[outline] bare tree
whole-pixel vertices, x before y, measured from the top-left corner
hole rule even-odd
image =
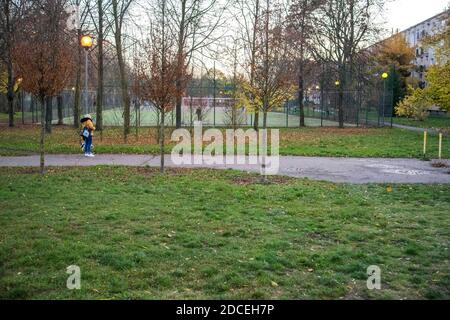
[[[176,34],[177,40],[177,60],[178,70],[176,82],[177,84],[176,109],[176,127],[180,128],[182,119],[181,115],[182,97],[185,90],[187,82],[186,71],[191,61],[194,54],[217,40],[214,33],[222,23],[222,15],[227,5],[228,1],[222,6],[219,6],[219,0],[168,0],[167,14],[168,16],[168,28],[172,29]]]
[[[87,32],[87,27],[89,14],[91,9],[89,0],[70,0],[70,4],[74,7],[74,9],[76,16],[76,24],[75,26],[77,34],[76,33],[77,43],[76,69],[75,90],[74,102],[73,115],[73,125],[76,129],[80,126],[81,108],[80,109],[81,95],[81,88],[82,84],[81,80],[83,63],[82,62],[83,52],[80,43],[83,34]]]
[[[236,4],[239,9],[240,13],[236,18],[239,28],[239,32],[244,45],[245,54],[247,58],[247,62],[245,68],[248,74],[250,88],[253,87],[255,83],[255,75],[256,59],[258,44],[257,40],[258,34],[258,28],[260,28],[262,16],[262,9],[261,0],[236,0]],[[259,109],[255,107],[255,113],[253,126],[256,131],[259,125]],[[249,96],[250,100],[255,100],[255,97]]]
[[[173,109],[177,92],[178,60],[177,49],[176,44],[168,29],[167,20],[168,11],[166,0],[156,0],[156,4],[154,10],[151,15],[153,19],[150,31],[149,39],[143,44],[143,53],[138,63],[138,77],[141,87],[138,91],[141,95],[141,99],[152,103],[157,110],[160,118],[160,130],[159,137],[161,162],[160,167],[161,174],[165,171],[164,155],[165,151],[165,119],[167,112]]]
[[[289,58],[289,48],[286,39],[286,30],[282,24],[283,18],[280,11],[271,7],[270,0],[266,0],[266,6],[264,9],[260,23],[257,27],[256,40],[256,49],[254,61],[254,68],[253,85],[250,81],[249,93],[248,96],[253,102],[253,106],[258,113],[263,112],[263,128],[267,128],[267,116],[269,111],[275,107],[279,107],[292,96],[291,73],[292,75],[292,64]]]
[[[105,0],[96,0],[96,6],[91,8],[89,11],[90,19],[95,30],[97,43],[96,50],[97,48],[97,83],[96,106],[96,130],[102,134],[103,128],[103,115],[105,71],[105,50],[104,48],[106,39],[111,26],[105,18],[105,14],[111,9],[111,1]]]
[[[314,21],[317,31],[313,33],[314,41],[313,53],[316,59],[323,62],[330,62],[335,68],[337,74],[338,108],[339,127],[344,128],[344,92],[352,82],[352,76],[355,66],[355,58],[358,53],[377,34],[378,30],[375,19],[383,8],[384,0],[327,0],[325,4],[320,7]]]
[[[120,79],[123,105],[124,111],[124,140],[127,141],[128,134],[130,133],[131,105],[131,101],[129,91],[128,79],[126,71],[126,65],[124,56],[123,35],[124,22],[131,6],[134,0],[112,0],[111,4],[112,30],[114,35],[117,58],[119,66]]]
[[[307,72],[308,58],[310,58],[311,38],[314,31],[313,15],[320,5],[324,4],[324,0],[295,0],[291,5],[289,9],[288,24],[289,22],[289,42],[293,47],[295,51],[295,58],[297,61],[298,81],[298,95],[299,105],[300,121],[299,126],[304,128],[305,124],[304,97],[305,97],[305,73]]]

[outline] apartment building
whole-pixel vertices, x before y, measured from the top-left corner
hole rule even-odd
[[[437,63],[435,53],[433,48],[424,48],[421,44],[421,40],[426,37],[441,32],[446,28],[448,21],[450,9],[447,10],[409,28],[401,32],[405,37],[410,46],[415,48],[416,56],[413,63],[416,67],[412,72],[412,76],[419,79],[421,86],[425,86],[424,73],[428,67]]]

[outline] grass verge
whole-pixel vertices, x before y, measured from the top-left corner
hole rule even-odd
[[[149,168],[96,167],[52,169],[43,178],[33,169],[0,168],[0,299],[304,299],[308,298],[319,299],[405,299],[450,299],[449,250],[450,225],[448,213],[450,190],[448,185],[348,185],[274,177],[268,185],[259,184],[258,176],[228,171],[196,170],[171,170],[164,176]],[[382,291],[369,291],[366,287],[366,268],[371,265],[379,265],[382,271]],[[66,268],[70,265],[81,266],[81,290],[69,291],[66,287]]]
[[[342,129],[334,128],[305,128],[301,129],[280,129],[280,155],[310,156],[364,157],[385,157],[422,158],[422,152],[423,134],[399,129],[375,129],[353,128]],[[121,128],[106,128],[101,139],[98,132],[94,139],[97,153],[158,154],[159,150],[157,139],[156,128],[141,128],[138,135],[130,134],[127,143],[124,142]],[[39,128],[30,126],[12,128],[0,127],[0,156],[15,155],[24,155],[38,152]],[[52,134],[47,136],[46,151],[51,154],[62,153],[80,153],[79,140],[79,132],[69,127],[55,127]],[[428,145],[428,158],[436,158],[438,154],[438,138],[431,134]],[[444,139],[443,158],[450,158],[450,141],[447,137]],[[170,142],[171,129],[166,131],[167,141],[167,153],[170,153],[171,148],[174,144]]]

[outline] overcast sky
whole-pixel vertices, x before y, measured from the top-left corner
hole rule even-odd
[[[387,28],[392,29],[398,29],[401,31],[417,24],[443,11],[450,2],[449,0],[394,0],[386,5],[386,14]]]

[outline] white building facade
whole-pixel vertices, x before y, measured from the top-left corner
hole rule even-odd
[[[434,35],[443,31],[447,26],[450,8],[445,11],[431,18],[401,32],[405,37],[408,44],[415,49],[416,56],[412,63],[417,67],[412,71],[412,76],[418,79],[422,87],[425,86],[425,82],[424,73],[428,67],[437,63],[437,59],[433,48],[424,48],[421,43],[421,40],[426,37]]]

